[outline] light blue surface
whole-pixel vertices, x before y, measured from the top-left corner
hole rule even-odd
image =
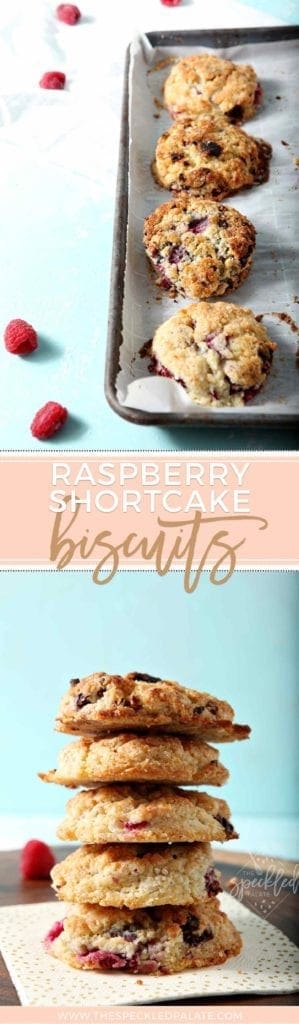
[[[120,673],[135,669],[173,678],[231,701],[236,710],[236,720],[252,725],[252,739],[248,742],[221,745],[221,758],[231,771],[231,778],[223,793],[231,805],[235,816],[293,816],[298,808],[298,785],[295,778],[298,711],[296,707],[296,656],[298,664],[298,606],[299,576],[295,573],[236,573],[226,585],[215,588],[204,575],[196,593],[188,597],[184,592],[181,575],[176,573],[162,579],[151,573],[120,573],[108,586],[96,587],[86,572],[1,574],[1,607],[0,652],[2,668],[0,772],[1,784],[0,814],[62,815],[67,793],[59,787],[43,785],[36,777],[36,770],[46,770],[55,766],[57,751],[72,739],[53,733],[52,726],[58,703],[69,679],[102,669]]]
[[[298,0],[288,0],[284,3],[280,0],[255,0],[254,6],[257,10],[264,12],[283,21],[287,24],[298,24],[299,20],[299,5]]]

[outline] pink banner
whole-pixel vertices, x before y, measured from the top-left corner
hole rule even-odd
[[[194,592],[203,570],[209,570],[212,583],[224,583],[235,569],[299,568],[298,515],[299,453],[215,452],[148,452],[52,453],[2,454],[0,463],[2,502],[2,528],[0,540],[0,568],[89,570],[95,583],[108,583],[118,569],[154,570],[163,575],[172,570],[182,570],[186,592]]]
[[[183,1024],[218,1024],[298,1024],[298,1009],[294,1006],[262,1006],[233,1005],[228,1002],[224,1005],[175,1006],[175,1004],[163,1006],[152,1006],[85,1007],[12,1007],[0,1008],[0,1024],[50,1024],[154,1024]]]

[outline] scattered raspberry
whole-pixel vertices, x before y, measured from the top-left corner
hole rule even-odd
[[[39,82],[40,87],[45,89],[60,90],[64,88],[66,77],[64,73],[59,71],[49,71],[44,73],[42,77]]]
[[[9,322],[4,331],[4,341],[6,349],[12,354],[25,355],[35,350],[38,346],[37,334],[34,328],[24,320],[20,319],[14,319]]]
[[[45,878],[49,878],[50,872],[55,863],[55,859],[49,846],[40,840],[32,839],[26,843],[21,852],[20,861],[20,868],[23,879],[28,880],[40,879]]]
[[[49,401],[42,407],[36,413],[30,427],[33,436],[41,440],[49,438],[63,426],[67,417],[68,413],[67,409],[60,404],[55,402]]]
[[[161,3],[166,6],[173,7],[177,6],[182,1],[180,0],[161,0]]]
[[[79,21],[81,17],[81,13],[79,9],[76,5],[70,4],[60,4],[56,10],[56,15],[58,19],[66,24],[70,25],[74,25]]]

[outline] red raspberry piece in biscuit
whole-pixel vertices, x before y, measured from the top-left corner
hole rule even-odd
[[[45,89],[60,90],[64,88],[66,77],[64,73],[59,71],[49,71],[45,72],[39,82],[40,87]]]
[[[67,409],[60,404],[55,402],[49,401],[42,407],[36,413],[30,427],[33,436],[41,440],[48,439],[61,428],[64,424],[68,414]]]
[[[4,332],[4,341],[6,349],[12,354],[25,355],[35,350],[38,346],[37,334],[33,326],[22,319],[12,319],[7,325]]]
[[[70,25],[74,25],[79,21],[81,17],[81,13],[79,9],[76,5],[70,4],[60,4],[56,10],[56,15],[58,19],[66,24]]]
[[[178,6],[181,1],[182,0],[161,0],[161,3],[166,6],[173,7]]]
[[[50,872],[55,863],[55,859],[51,850],[48,845],[41,841],[36,839],[32,839],[26,843],[21,852],[20,861],[20,868],[22,877],[26,880],[30,880],[46,878],[50,877]]]

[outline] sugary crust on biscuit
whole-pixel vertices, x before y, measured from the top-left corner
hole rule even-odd
[[[193,967],[206,967],[213,964],[221,964],[230,956],[238,955],[242,947],[241,937],[234,926],[220,910],[216,899],[203,899],[188,907],[162,907],[136,911],[108,909],[86,905],[73,907],[61,926],[62,932],[52,942],[49,935],[45,941],[47,951],[52,955],[79,969],[88,970],[103,970],[116,969],[129,971],[133,973],[171,973]]]
[[[189,783],[198,784],[221,785],[228,779],[229,773],[219,761],[219,751],[198,739],[183,737],[118,733],[103,736],[97,740],[82,738],[70,744],[61,751],[58,758],[58,769],[38,774],[43,781],[71,787],[94,785],[100,782],[154,782],[171,782],[183,785]]]
[[[250,731],[249,726],[233,725],[234,711],[229,704],[208,694],[189,689],[173,681],[158,679],[139,672],[131,672],[125,676],[109,675],[104,672],[98,672],[81,679],[72,680],[68,691],[61,701],[55,725],[56,731],[87,736],[94,736],[111,731],[148,731],[179,734],[184,733],[196,736],[206,741],[219,742],[246,738]]]
[[[255,245],[255,229],[249,220],[235,209],[221,205],[212,201],[203,200],[185,193],[170,200],[159,207],[145,219],[144,230],[144,242],[147,254],[158,275],[158,283],[164,288],[168,288],[168,296],[179,294],[203,299],[213,295],[220,295],[237,288],[248,275],[252,262],[252,255]]]
[[[257,111],[261,98],[262,92],[255,72],[252,66],[244,64],[236,64],[229,60],[223,59],[211,54],[203,54],[184,57],[176,62],[166,80],[164,88],[164,97],[165,103],[173,117],[189,116],[196,117],[206,106],[207,101],[219,108],[222,112],[235,121],[242,122],[252,117]]]
[[[192,400],[202,405],[238,405],[252,397],[264,384],[271,366],[272,358],[276,345],[269,337],[265,328],[248,309],[225,302],[210,303],[202,302],[184,308],[159,327],[155,333],[152,345],[152,352],[157,362],[157,371],[161,367],[167,370],[168,374],[185,386]]]
[[[94,903],[106,906],[136,908],[166,904],[183,905],[192,903],[202,897],[219,892],[221,888],[218,881],[219,875],[213,868],[211,848],[209,844],[195,842],[188,844],[143,845],[130,843],[85,846],[77,850],[53,868],[51,874],[54,888],[59,898],[69,903]]]
[[[205,114],[193,120],[184,120],[177,122],[164,132],[157,142],[153,173],[158,183],[164,188],[180,192],[188,191],[204,199],[221,200],[237,191],[265,182],[268,177],[271,146],[263,140],[254,138],[238,127],[230,125],[221,113],[211,115]]]
[[[215,797],[211,797],[204,793],[167,786],[154,786],[138,784],[129,786],[124,784],[119,786],[105,786],[78,793],[69,800],[66,807],[66,817],[58,829],[57,834],[60,839],[82,842],[86,844],[116,842],[204,842],[214,840],[225,841],[238,836],[229,820],[230,812],[227,802]]]

